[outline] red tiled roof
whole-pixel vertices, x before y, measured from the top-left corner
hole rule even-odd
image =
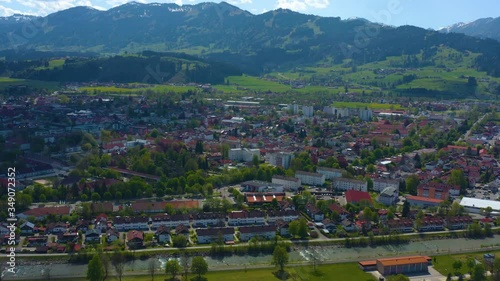
[[[379,262],[384,266],[403,265],[419,263],[428,263],[428,260],[423,256],[411,256],[407,257],[389,258],[382,259],[378,259],[377,262]]]
[[[369,193],[367,192],[360,191],[354,190],[348,190],[345,194],[346,199],[347,203],[357,203],[363,200],[367,201],[371,203],[372,203],[372,200]]]
[[[59,206],[57,207],[43,207],[31,209],[27,211],[24,212],[24,215],[29,216],[40,217],[45,216],[50,214],[59,215],[68,215],[70,212],[70,207],[68,206]]]
[[[418,196],[414,196],[410,195],[406,197],[409,200],[425,202],[434,203],[440,203],[444,201],[440,199],[429,198]]]

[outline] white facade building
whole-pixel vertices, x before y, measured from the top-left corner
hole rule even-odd
[[[319,173],[315,173],[302,171],[296,171],[295,176],[296,178],[300,179],[303,184],[310,185],[317,185],[315,186],[324,185],[325,183],[325,175]]]
[[[254,155],[255,155],[260,158],[260,149],[255,149],[239,148],[229,149],[229,154],[228,156],[230,160],[234,161],[238,161],[249,162],[253,160]]]
[[[301,180],[297,178],[288,177],[277,175],[276,175],[272,177],[272,183],[275,184],[282,185],[285,189],[290,190],[296,191],[301,185]]]
[[[292,160],[295,156],[291,153],[281,152],[277,153],[273,153],[269,155],[269,164],[273,165],[274,166],[281,167],[285,169],[288,169]]]
[[[335,178],[333,182],[333,187],[338,190],[344,190],[342,191],[353,190],[362,191],[367,192],[367,189],[368,185],[366,181],[353,179],[341,178]]]
[[[342,171],[341,169],[337,169],[325,167],[318,167],[317,169],[317,173],[319,173],[325,175],[325,179],[329,179],[338,178],[342,177]]]

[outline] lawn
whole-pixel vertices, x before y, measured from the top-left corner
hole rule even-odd
[[[170,92],[181,93],[186,92],[189,90],[196,90],[196,87],[190,86],[181,86],[159,85],[153,85],[155,86],[140,88],[123,88],[111,86],[82,87],[78,89],[81,91],[86,91],[90,93],[95,93],[93,92],[99,93],[122,94],[132,94],[150,90],[154,92]]]
[[[395,110],[404,109],[398,104],[390,104],[372,103],[352,102],[334,102],[333,105],[334,107],[343,108],[364,108],[366,107],[372,109],[388,109]]]
[[[41,89],[44,89],[55,90],[59,88],[59,83],[57,82],[40,81],[36,80],[18,79],[7,77],[0,77],[0,89],[4,89],[9,87],[10,86],[16,86],[25,85],[29,87]]]
[[[335,280],[350,281],[375,281],[375,278],[371,275],[362,271],[358,266],[357,263],[341,263],[343,264],[319,265],[317,269],[317,273],[313,272],[312,266],[290,267],[284,269],[291,275],[295,275],[297,280],[319,281],[326,280],[332,280],[332,276],[335,276]],[[218,281],[222,280],[227,281],[253,281],[257,280],[262,281],[275,281],[280,280],[272,273],[277,271],[273,268],[266,269],[253,269],[233,271],[216,271],[208,272],[205,276],[208,281]],[[124,277],[122,281],[148,281],[152,278],[148,275],[142,275],[140,276],[134,276]],[[166,275],[157,273],[154,280],[165,280]],[[57,280],[64,281],[68,280],[75,281],[82,281],[87,279],[81,278],[72,278],[70,279],[54,279]],[[189,279],[195,276],[190,274]],[[290,276],[287,280],[293,280]]]
[[[455,276],[456,271],[453,267],[453,263],[457,260],[462,261],[462,268],[458,271],[460,274],[464,274],[468,272],[468,267],[467,269],[466,261],[468,257],[472,257],[476,259],[480,262],[483,262],[483,254],[488,253],[494,253],[497,257],[500,253],[500,251],[496,251],[477,253],[462,254],[454,255],[450,255],[436,256],[436,262],[433,262],[434,268],[438,271],[445,276],[450,272]]]

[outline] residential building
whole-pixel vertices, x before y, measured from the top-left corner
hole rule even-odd
[[[35,226],[33,223],[29,222],[24,222],[24,223],[20,225],[20,234],[23,235],[31,235],[35,233]],[[5,233],[4,234],[1,230],[0,233],[0,235],[4,235],[9,233],[9,231],[8,231]]]
[[[304,116],[307,117],[313,117],[314,115],[314,107],[312,106],[302,106],[302,111]]]
[[[362,191],[366,192],[368,188],[368,184],[366,181],[362,180],[343,178],[334,178],[333,183],[333,188],[337,190],[341,190],[345,191],[352,190]]]
[[[399,197],[399,187],[391,186],[389,186],[384,189],[380,194],[376,200],[382,204],[390,206],[391,205],[397,202],[397,201]]]
[[[437,217],[432,217],[426,216],[423,220],[419,222],[418,219],[415,223],[416,229],[421,232],[432,231],[439,231],[444,230],[445,225],[445,221],[443,218]]]
[[[317,222],[321,222],[324,218],[324,214],[315,204],[311,203],[307,203],[305,207],[306,209],[306,213],[311,217],[313,221]]]
[[[267,220],[268,224],[272,224],[276,223],[277,220],[282,220],[286,222],[290,222],[299,218],[299,212],[294,210],[271,210],[267,212]]]
[[[325,175],[319,173],[315,173],[303,171],[296,171],[295,176],[297,178],[301,180],[302,184],[317,186],[321,186],[324,185],[325,181]]]
[[[270,164],[277,167],[281,167],[285,169],[288,169],[292,160],[294,157],[293,153],[279,152],[277,153],[273,153],[269,155],[269,164]]]
[[[397,219],[387,220],[386,223],[385,223],[389,230],[389,232],[406,233],[415,231],[414,230],[414,225],[413,220],[405,218],[401,218],[403,219]]]
[[[274,175],[272,178],[272,182],[273,184],[277,184],[282,186],[287,190],[296,191],[301,185],[302,184],[300,179],[292,177],[288,177],[279,175]]]
[[[240,241],[247,241],[257,236],[262,238],[269,239],[274,239],[276,236],[276,226],[274,225],[262,225],[258,226],[245,226],[239,227],[240,237],[239,236]]]
[[[363,201],[370,204],[371,205],[372,204],[372,200],[370,195],[368,192],[355,190],[349,190],[345,192],[346,203],[359,203]]]
[[[348,218],[350,214],[346,209],[337,203],[333,203],[329,205],[329,208],[332,213],[334,212],[338,214],[340,219],[340,221],[344,220]]]
[[[168,227],[164,226],[160,226],[155,232],[155,236],[158,242],[159,243],[163,244],[166,243],[170,243],[170,238],[171,240],[170,234],[170,230]]]
[[[316,168],[317,173],[323,174],[325,177],[325,179],[329,180],[334,178],[338,178],[342,177],[342,171],[341,169],[337,169],[325,167],[317,167],[317,170]]]
[[[288,236],[289,234],[289,222],[286,222],[282,220],[278,220],[275,222],[277,230],[280,236]]]
[[[185,225],[189,225],[189,215],[185,214],[175,214],[171,215],[167,214],[162,214],[160,215],[156,215],[151,217],[151,229],[155,230],[161,226],[165,226],[170,228],[174,228],[180,224]]]
[[[113,224],[116,230],[122,232],[120,231],[137,230],[147,230],[149,229],[148,224],[149,219],[146,217],[115,217],[113,220]]]
[[[199,227],[218,226],[223,226],[225,223],[226,216],[222,213],[214,213],[206,212],[208,213],[202,212],[204,213],[199,213],[192,216],[193,218],[193,227]]]
[[[254,156],[256,156],[260,158],[260,149],[237,148],[236,148],[229,150],[228,158],[233,161],[250,162],[253,160]]]
[[[435,199],[443,200],[447,200],[450,195],[458,196],[460,192],[460,186],[453,186],[445,183],[433,182],[428,183],[420,184],[417,189],[417,196]]]
[[[412,206],[422,207],[424,208],[428,207],[439,206],[440,203],[444,201],[443,200],[417,196],[408,195],[407,194],[406,199],[410,204]]]
[[[207,228],[197,229],[196,231],[198,239],[198,244],[205,244],[213,242],[217,242],[220,238],[221,239],[225,242],[234,241],[234,235],[235,231],[233,227],[224,227],[220,228]]]
[[[90,244],[91,243],[100,243],[101,235],[101,234],[100,230],[94,229],[90,229],[85,232],[85,242]]]
[[[229,214],[228,219],[228,225],[232,226],[245,225],[256,225],[265,224],[265,213],[261,211],[255,210],[251,211],[233,211]]]
[[[131,249],[135,249],[142,248],[144,245],[144,234],[142,231],[136,230],[129,230],[127,234],[127,246]]]
[[[120,239],[120,237],[119,232],[113,229],[110,229],[106,231],[106,241],[109,243],[111,243],[116,240]]]
[[[456,216],[454,217],[450,217],[446,218],[446,227],[450,230],[462,229],[466,229],[469,225],[473,223],[473,221],[472,217],[468,216]]]
[[[399,188],[399,180],[388,179],[384,178],[374,178],[376,179],[372,179],[373,183],[373,190],[377,192],[380,192],[384,190],[385,188],[393,186]]]

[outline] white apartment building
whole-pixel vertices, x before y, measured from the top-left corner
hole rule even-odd
[[[325,167],[318,167],[317,169],[317,173],[319,173],[325,175],[325,179],[329,179],[338,178],[342,177],[342,171],[341,169],[337,169]]]
[[[367,189],[368,185],[366,181],[353,179],[343,178],[335,178],[333,182],[333,185],[334,189],[339,190],[347,191],[348,190],[354,190],[367,192]]]
[[[326,184],[325,183],[325,175],[319,173],[315,173],[302,171],[296,171],[295,176],[296,178],[300,179],[303,184],[310,185],[314,185],[318,186]]]
[[[229,154],[228,156],[230,160],[234,161],[238,161],[249,162],[253,160],[254,155],[255,155],[260,158],[260,149],[255,149],[239,148],[229,149]]]
[[[374,191],[378,192],[382,192],[385,188],[390,187],[395,187],[399,188],[399,181],[397,180],[381,178],[377,178],[372,180],[373,182],[373,187]]]
[[[301,185],[301,180],[297,178],[287,177],[279,175],[276,175],[272,177],[272,183],[275,184],[281,185],[287,190],[291,190],[296,191]]]
[[[277,167],[281,167],[285,169],[288,169],[292,160],[295,156],[291,153],[281,152],[277,153],[273,153],[269,155],[269,164],[270,164]]]

